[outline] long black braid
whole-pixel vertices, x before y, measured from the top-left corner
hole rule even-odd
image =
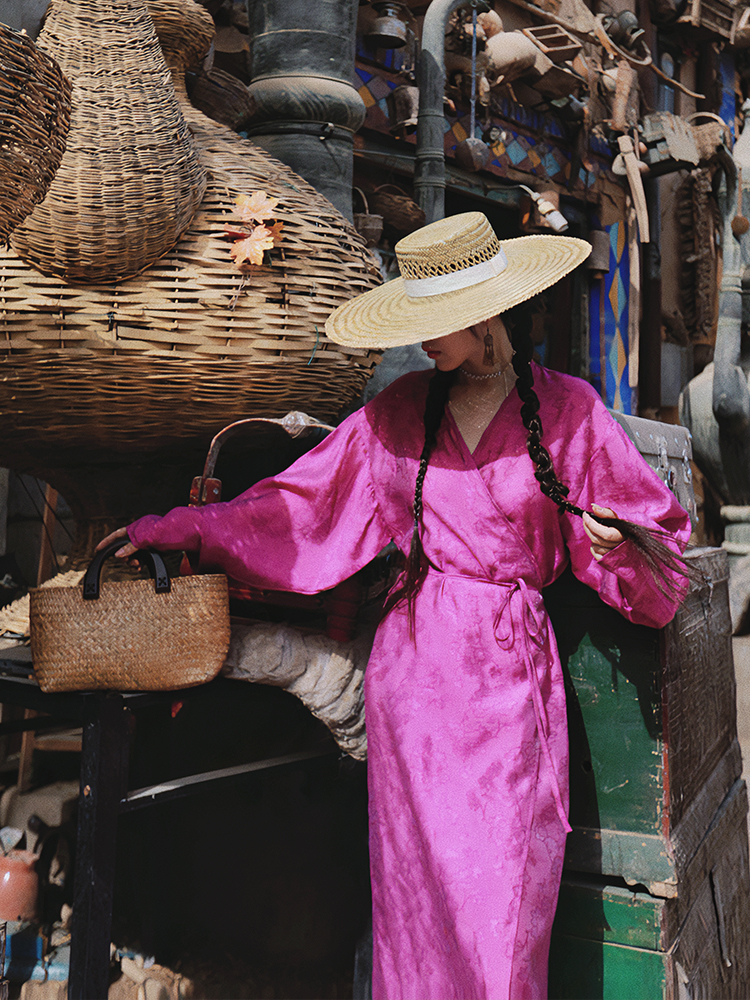
[[[539,415],[540,401],[533,388],[534,382],[531,364],[533,353],[531,331],[534,309],[533,300],[528,300],[508,311],[503,317],[514,349],[513,366],[517,376],[516,389],[522,402],[521,417],[527,432],[527,449],[535,467],[535,476],[542,492],[558,506],[560,512],[582,517],[585,511],[568,500],[569,488],[557,478],[550,455],[541,442],[543,430]],[[604,517],[589,511],[589,515],[600,524],[618,529],[625,539],[632,541],[643,556],[657,586],[664,595],[675,596],[679,589],[672,573],[702,582],[703,575],[664,543],[657,534],[668,537],[668,532],[650,529],[618,517]]]
[[[541,442],[543,430],[539,415],[540,401],[533,387],[534,381],[531,363],[533,356],[533,347],[531,332],[534,311],[533,300],[528,300],[504,314],[504,318],[514,352],[512,364],[517,377],[516,389],[522,402],[521,417],[527,432],[527,449],[535,468],[535,476],[542,492],[556,503],[561,511],[582,516],[583,511],[567,500],[569,488],[559,481],[555,473],[550,455]]]
[[[427,569],[427,561],[421,541],[421,527],[423,512],[423,488],[430,457],[443,419],[451,388],[457,377],[457,370],[445,372],[436,369],[430,379],[424,413],[425,434],[423,447],[420,456],[413,505],[413,528],[409,554],[406,559],[404,580],[401,586],[391,593],[386,606],[390,608],[405,599],[409,611],[410,627],[413,633],[414,619],[414,601],[421,588]]]

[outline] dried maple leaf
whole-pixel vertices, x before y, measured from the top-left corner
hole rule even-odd
[[[269,229],[259,224],[247,238],[234,244],[230,252],[232,257],[239,266],[244,263],[257,264],[262,264],[264,251],[272,249],[274,245],[274,239]]]
[[[247,238],[251,232],[248,228],[240,229],[235,225],[225,224],[223,233],[217,235],[226,240],[241,240]]]
[[[282,232],[284,224],[283,222],[275,222],[272,226],[266,227],[273,237],[274,245],[278,245],[281,241],[282,237]]]
[[[236,200],[242,220],[249,223],[254,222],[261,223],[273,217],[275,208],[280,200],[268,197],[264,191],[257,191],[248,196],[241,194],[237,196]]]

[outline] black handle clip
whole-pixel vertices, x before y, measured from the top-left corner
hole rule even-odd
[[[104,561],[127,543],[127,539],[122,539],[112,543],[104,549],[97,553],[90,564],[83,579],[83,591],[82,595],[84,600],[97,600],[100,595],[101,572]],[[168,571],[162,557],[158,552],[149,550],[140,550],[134,554],[140,560],[144,561],[155,584],[155,590],[157,594],[171,592],[171,583]]]

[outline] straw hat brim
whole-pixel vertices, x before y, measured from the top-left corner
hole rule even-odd
[[[573,237],[532,235],[501,242],[509,264],[500,275],[463,289],[419,298],[411,297],[405,291],[403,278],[396,278],[347,302],[335,310],[326,322],[325,331],[329,339],[344,346],[382,349],[413,344],[449,334],[506,311],[549,287],[580,264],[591,253],[591,244]]]

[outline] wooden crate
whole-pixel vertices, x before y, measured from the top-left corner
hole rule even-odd
[[[522,33],[531,39],[553,63],[571,60],[581,51],[582,43],[561,26],[556,24],[546,24],[521,29]]]
[[[665,899],[648,894],[642,886],[633,890],[610,881],[567,876],[563,881],[552,937],[549,994],[551,1000],[631,1000],[673,1000],[692,997],[745,1000],[750,994],[748,931],[750,927],[750,887],[746,823],[747,795],[744,781],[737,780],[711,823],[704,839],[684,873],[677,896]]]
[[[685,13],[678,18],[677,24],[689,24],[696,28],[700,28],[727,39],[732,39],[736,11],[739,5],[727,0],[690,0]]]
[[[689,558],[702,569],[710,583],[692,588],[673,622],[661,631],[631,624],[602,602],[595,593],[567,574],[544,594],[559,646],[566,679],[571,758],[571,826],[566,852],[566,867],[571,870],[614,876],[646,885],[652,893],[663,897],[676,896],[678,883],[719,807],[741,773],[741,756],[736,737],[736,704],[727,585],[728,571],[725,553],[718,549],[693,550]]]

